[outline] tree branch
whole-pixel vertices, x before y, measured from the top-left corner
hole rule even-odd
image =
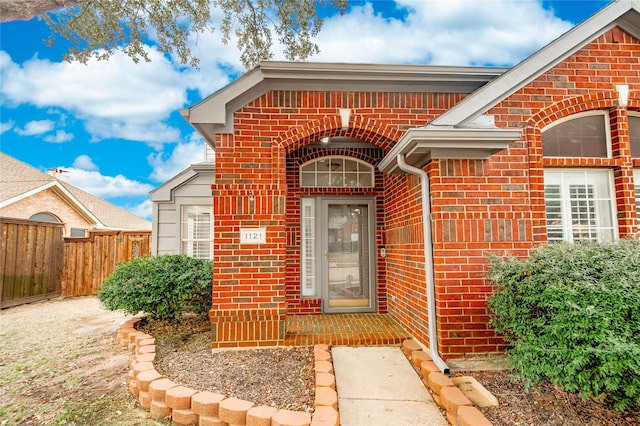
[[[0,22],[4,22],[16,20],[28,20],[36,16],[44,14],[44,13],[70,6],[75,6],[83,2],[83,0],[0,0]]]

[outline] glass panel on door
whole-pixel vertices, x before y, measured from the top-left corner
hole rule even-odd
[[[326,296],[329,310],[337,310],[353,308],[365,308],[370,306],[371,296],[370,291],[371,287],[370,234],[369,204],[334,204],[328,203],[327,208],[328,232],[325,250],[325,255],[328,271],[327,275],[328,281]]]

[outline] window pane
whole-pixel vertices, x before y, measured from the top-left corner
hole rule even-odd
[[[602,114],[591,115],[583,116],[560,123],[546,130],[542,133],[543,155],[549,157],[608,157],[607,147],[606,116]]]
[[[86,235],[86,230],[81,228],[71,228],[70,231],[70,237],[85,237]]]
[[[632,157],[636,158],[640,158],[640,116],[629,116],[629,130],[631,146],[631,153]]]
[[[374,182],[373,177],[374,173],[374,169],[371,165],[358,160],[345,157],[326,157],[303,164],[300,168],[300,183],[301,187],[372,187]]]
[[[315,200],[311,198],[302,198],[301,201],[301,296],[316,296],[316,275],[315,271],[316,259],[316,243],[315,232],[316,228],[315,223]]]
[[[610,172],[603,170],[546,170],[545,175],[545,207],[547,223],[547,234],[549,242],[558,240],[575,241],[611,241],[615,237],[614,206],[610,188]]]
[[[545,185],[545,201],[547,224],[547,232],[549,241],[563,240],[563,230],[561,204],[561,196],[560,185]]]
[[[182,239],[181,249],[182,253],[192,257],[211,259],[213,254],[212,233],[212,223],[211,219],[212,213],[212,206],[183,206],[182,209],[181,239]]]
[[[29,220],[46,222],[59,223],[61,223],[60,222],[57,217],[49,213],[45,213],[43,212],[41,213],[37,213],[33,215],[29,218]]]

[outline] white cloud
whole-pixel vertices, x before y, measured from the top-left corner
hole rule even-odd
[[[78,119],[83,120],[95,140],[113,137],[144,141],[139,130],[131,132],[131,128],[138,129],[153,127],[167,129],[167,125],[162,123],[172,112],[185,105],[188,82],[181,74],[160,52],[150,49],[151,63],[143,62],[136,64],[124,54],[116,53],[107,61],[92,60],[87,64],[61,62],[57,63],[35,57],[20,65],[13,62],[5,52],[0,52],[1,77],[3,82],[0,90],[5,104],[11,106],[30,104],[43,108],[58,108],[68,111]],[[153,135],[151,139],[162,142],[176,142],[178,131],[168,131],[164,136]]]
[[[144,219],[151,220],[152,218],[152,203],[150,199],[146,199],[141,203],[131,206],[124,206],[123,208],[140,217]]]
[[[450,65],[513,65],[538,48],[557,37],[572,27],[571,23],[562,20],[543,8],[539,1],[525,0],[521,1],[505,0],[475,1],[461,0],[398,0],[397,5],[407,13],[403,20],[385,17],[375,13],[370,3],[352,8],[343,16],[334,16],[326,20],[322,30],[317,39],[321,52],[311,59],[315,61],[329,61],[375,63],[416,63]]]
[[[16,121],[10,120],[9,121],[0,123],[0,135],[10,130],[14,127]]]
[[[136,196],[146,196],[153,189],[152,185],[129,179],[122,175],[110,176],[106,176],[94,170],[86,170],[74,167],[68,168],[62,167],[69,172],[63,176],[64,180],[77,187],[89,193],[101,198],[131,197]]]
[[[17,134],[23,136],[27,136],[40,135],[48,132],[53,130],[55,123],[50,120],[36,120],[28,122],[23,128],[16,128],[14,129]]]
[[[58,143],[62,143],[67,142],[73,139],[74,135],[63,130],[57,130],[54,135],[48,135],[44,137],[45,142]]]
[[[76,168],[91,171],[96,171],[100,168],[95,164],[90,156],[84,154],[77,157],[76,158],[73,163],[73,168]]]
[[[192,164],[204,161],[204,153],[205,151],[203,139],[192,137],[189,142],[177,144],[171,153],[166,152],[152,153],[146,158],[153,170],[149,178],[155,181],[163,182],[171,178]]]

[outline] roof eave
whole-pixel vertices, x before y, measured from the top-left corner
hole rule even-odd
[[[400,91],[466,93],[471,93],[505,72],[508,68],[496,67],[480,67],[413,65],[361,64],[275,61],[265,61],[257,68],[250,71],[208,97],[190,107],[179,110],[182,117],[194,127],[205,139],[210,146],[214,147],[216,133],[233,133],[233,112],[271,90],[366,91]]]
[[[430,161],[436,159],[487,159],[492,155],[508,147],[510,143],[519,140],[521,136],[521,130],[492,128],[493,129],[468,129],[450,128],[446,129],[422,127],[408,130],[389,153],[383,158],[378,167],[383,172],[393,174],[404,173],[397,165],[397,155],[403,155],[408,165],[421,168]]]

